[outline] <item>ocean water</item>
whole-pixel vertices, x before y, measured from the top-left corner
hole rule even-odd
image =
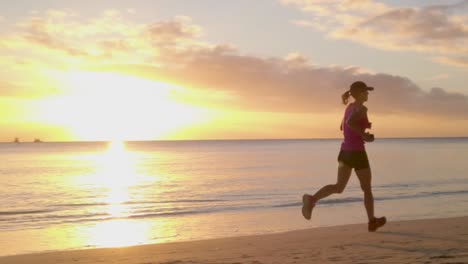
[[[0,255],[7,255],[56,250],[123,246],[280,232],[315,227],[367,222],[362,193],[354,173],[344,193],[333,195],[321,201],[314,210],[311,222],[304,220],[300,212],[302,193],[315,193],[321,186],[336,182],[337,158],[341,140],[247,140],[203,141],[100,142],[52,143],[0,143]],[[468,215],[468,138],[440,138],[436,139],[380,139],[366,145],[373,174],[373,186],[376,216],[386,215],[389,221],[427,218],[437,218]]]

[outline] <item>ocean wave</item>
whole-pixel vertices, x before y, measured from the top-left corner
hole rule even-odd
[[[19,210],[17,211],[0,211],[0,216],[18,215],[23,215],[36,214],[47,213],[52,211],[50,210]]]
[[[435,186],[447,185],[464,184],[468,184],[468,179],[445,179],[445,180],[426,182],[417,182],[395,183],[383,184],[372,187],[375,189],[390,189],[411,188],[421,188]]]
[[[468,190],[456,190],[454,191],[444,191],[428,192],[424,192],[413,194],[406,195],[390,196],[376,197],[373,199],[377,201],[394,200],[399,200],[415,198],[422,198],[435,196],[454,195],[461,195],[468,194]],[[353,197],[333,199],[326,199],[322,200],[317,204],[324,205],[333,205],[338,204],[349,203],[362,202],[364,197],[360,196],[361,197]],[[288,203],[276,205],[272,207],[290,207],[301,206],[303,202],[296,202],[292,203]]]
[[[82,212],[71,210],[28,210],[0,211],[0,230],[4,224],[4,228],[10,228],[15,225],[18,228],[23,228],[29,226],[43,227],[58,224],[88,222],[105,221],[119,219],[135,219],[165,217],[174,217],[178,216],[239,211],[293,207],[301,206],[302,204],[299,198],[298,201],[282,203],[276,200],[280,204],[274,204],[274,201],[263,202],[266,200],[260,199],[262,202],[254,198],[248,202],[244,201],[234,200],[229,201],[216,199],[207,199],[191,200],[189,199],[177,200],[154,201],[149,203],[156,204],[167,205],[168,206],[129,208],[131,210],[115,215],[104,210]],[[453,190],[451,191],[429,191],[403,195],[394,195],[375,197],[375,201],[399,200],[440,196],[453,195],[468,195],[468,190]],[[320,201],[318,205],[327,206],[331,206],[362,202],[363,196],[356,196],[332,199],[325,199]],[[109,205],[106,203],[84,203],[80,204],[62,204],[62,206],[82,206]],[[133,201],[126,204],[140,204],[148,201]],[[222,204],[213,204],[213,202],[227,202]],[[177,207],[171,205],[170,203],[178,203]],[[185,205],[182,203],[194,203],[196,204]],[[237,202],[235,205],[229,202]]]
[[[399,200],[417,198],[423,198],[436,196],[455,195],[459,195],[468,194],[468,190],[456,190],[452,191],[435,191],[429,192],[431,191],[425,191],[418,193],[405,195],[377,197],[373,198],[377,201],[394,200]]]
[[[362,198],[355,198],[353,197],[351,198],[325,199],[320,201],[319,204],[326,204],[331,205],[329,204],[334,204],[351,203],[358,202],[362,201]],[[302,205],[302,202],[296,202],[292,203],[288,203],[276,205],[272,206],[274,207],[293,207]]]
[[[260,206],[247,206],[225,207],[216,207],[191,210],[163,210],[159,211],[155,210],[150,210],[143,212],[131,213],[119,215],[113,215],[109,213],[98,213],[61,215],[46,215],[33,218],[25,217],[5,219],[0,219],[0,223],[6,221],[8,225],[7,229],[13,229],[17,228],[24,229],[27,225],[36,228],[42,226],[47,226],[61,224],[96,222],[126,219],[137,219],[161,217],[181,216],[186,215],[192,215],[208,213],[213,213],[225,211],[235,211],[253,209],[257,209],[264,206]],[[5,229],[1,224],[0,226],[0,230]]]
[[[228,200],[214,199],[183,199],[181,200],[166,200],[144,201],[126,201],[119,204],[127,205],[138,204],[144,205],[142,204],[163,204],[186,203],[203,203],[224,202]],[[56,207],[77,207],[100,206],[110,206],[115,204],[113,203],[100,202],[97,202],[93,203],[74,203],[56,204],[52,204],[49,206]]]

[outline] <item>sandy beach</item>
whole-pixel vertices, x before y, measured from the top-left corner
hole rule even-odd
[[[375,233],[368,233],[365,224],[361,224],[301,230],[283,233],[196,241],[137,246],[122,248],[94,249],[56,252],[10,256],[0,258],[0,263],[18,264],[35,263],[98,263],[153,264],[226,263],[235,264],[290,263],[468,263],[468,217],[416,220],[395,222],[389,221],[386,226]]]

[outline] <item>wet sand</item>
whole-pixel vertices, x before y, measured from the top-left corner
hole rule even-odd
[[[184,242],[137,246],[121,248],[95,249],[53,252],[12,256],[0,257],[0,263],[16,264],[45,263],[77,264],[86,263],[159,264],[190,264],[197,263],[216,264],[220,263],[239,264],[263,264],[276,263],[280,264],[297,263],[429,263],[468,263],[468,217],[459,217],[455,218],[417,220],[394,222],[390,219],[386,226],[373,233],[368,233],[366,224],[361,224],[307,229],[282,233]]]

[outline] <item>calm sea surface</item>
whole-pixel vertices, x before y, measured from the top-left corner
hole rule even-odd
[[[337,158],[341,140],[240,140],[234,141],[181,141],[109,143],[105,142],[75,143],[0,143],[0,256],[54,250],[122,246],[279,232],[314,227],[368,222],[357,177],[352,177],[344,193],[326,198],[314,209],[312,221],[305,221],[300,213],[302,193],[315,193],[321,186],[336,182]],[[373,186],[376,216],[386,215],[389,221],[426,218],[437,218],[468,215],[468,138],[452,138],[448,139],[379,139],[367,146],[373,174]]]

